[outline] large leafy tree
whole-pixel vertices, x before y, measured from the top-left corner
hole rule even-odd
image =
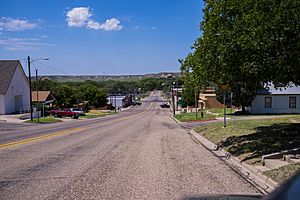
[[[77,93],[76,95],[78,99],[80,102],[87,101],[90,106],[101,107],[101,106],[105,106],[107,103],[107,96],[104,90],[98,87],[94,84],[88,83],[86,83],[82,85],[77,89]]]
[[[61,85],[60,85],[54,88],[53,93],[56,99],[55,104],[60,107],[71,107],[76,103],[75,92],[74,88],[71,87],[65,84]]]
[[[300,85],[300,0],[245,0],[241,1],[231,0],[206,0],[205,4],[203,21],[201,23],[201,29],[204,33],[196,42],[194,46],[195,50],[193,56],[196,63],[194,69],[200,75],[205,73],[208,81],[212,81],[218,85],[228,85],[231,91],[233,91],[236,104],[241,105],[243,109],[250,104],[257,90],[262,87],[262,83],[272,81],[287,84],[291,81]]]
[[[202,64],[203,59],[201,59],[203,55],[201,52],[202,48],[196,48],[195,52],[191,53],[183,60],[178,60],[181,64],[181,71],[183,83],[183,92],[182,96],[185,103],[190,106],[195,105],[197,99],[198,100],[199,95],[201,91],[201,89],[207,85],[207,81],[206,72],[202,67],[203,67],[203,62]],[[199,42],[203,42],[200,38],[196,43]]]

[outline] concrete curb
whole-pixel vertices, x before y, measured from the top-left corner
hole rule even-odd
[[[189,133],[195,140],[211,152],[233,168],[241,175],[250,182],[257,187],[264,193],[269,193],[273,191],[278,185],[278,183],[274,181],[270,178],[262,174],[262,172],[255,168],[247,164],[242,162],[236,157],[232,155],[228,152],[222,149],[217,149],[217,145],[213,143],[194,131],[195,130],[190,130]]]
[[[122,112],[128,110],[132,108],[132,106],[129,106],[125,108],[123,108],[118,112]]]
[[[181,122],[172,115],[170,116],[176,123],[181,124],[185,124],[187,122]]]

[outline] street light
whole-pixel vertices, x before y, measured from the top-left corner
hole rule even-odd
[[[39,58],[32,60],[31,61],[30,56],[28,56],[28,69],[29,83],[30,95],[29,93],[30,101],[30,120],[33,121],[32,106],[32,93],[31,78],[31,73],[30,64],[38,60],[49,60],[49,58],[48,57],[44,58]]]

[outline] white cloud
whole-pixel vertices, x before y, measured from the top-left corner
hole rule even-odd
[[[120,21],[116,18],[107,19],[103,24],[91,19],[92,15],[92,13],[88,7],[77,7],[72,9],[67,12],[67,21],[69,26],[72,27],[84,27],[84,26],[89,29],[98,30],[113,31],[120,30],[124,29],[122,25],[120,25]]]
[[[72,27],[82,27],[86,25],[86,23],[92,15],[92,14],[89,8],[85,7],[77,7],[68,11],[66,15],[67,15],[67,21],[69,26]]]
[[[107,19],[105,23],[101,25],[101,29],[103,29],[107,31],[117,30],[121,30],[124,28],[122,27],[124,26],[120,25],[120,21],[116,18],[110,18],[112,19]]]
[[[42,47],[47,46],[55,46],[54,44],[46,43],[41,40],[42,39],[36,38],[0,38],[0,46],[2,46],[7,50],[20,50],[24,51],[33,50],[40,50]]]
[[[101,29],[101,24],[92,20],[90,20],[89,22],[88,20],[87,27],[87,28],[97,30]]]
[[[8,17],[2,17],[0,20],[0,30],[13,31],[21,31],[33,29],[37,27],[37,24],[35,23],[29,22],[28,20],[24,19],[15,19]]]

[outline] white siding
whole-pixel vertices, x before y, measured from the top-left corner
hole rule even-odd
[[[275,114],[280,113],[300,113],[300,95],[259,95],[257,96],[256,96],[252,103],[251,107],[247,109],[252,113],[254,114],[273,113]],[[272,108],[265,108],[265,97],[272,97]],[[296,108],[289,108],[289,97],[296,97]]]
[[[5,114],[10,114],[14,112],[15,112],[15,96],[20,95],[22,95],[22,107],[29,107],[29,87],[24,75],[19,66],[17,68],[10,84],[7,92],[5,96],[5,101],[4,99],[5,105]]]
[[[0,114],[5,114],[5,110],[4,101],[4,95],[0,95]]]
[[[109,104],[112,104],[112,106],[121,107],[119,106],[123,107],[124,105],[123,106],[123,101],[125,97],[126,96],[116,96],[116,98],[113,96],[109,97],[108,96],[107,100]]]

